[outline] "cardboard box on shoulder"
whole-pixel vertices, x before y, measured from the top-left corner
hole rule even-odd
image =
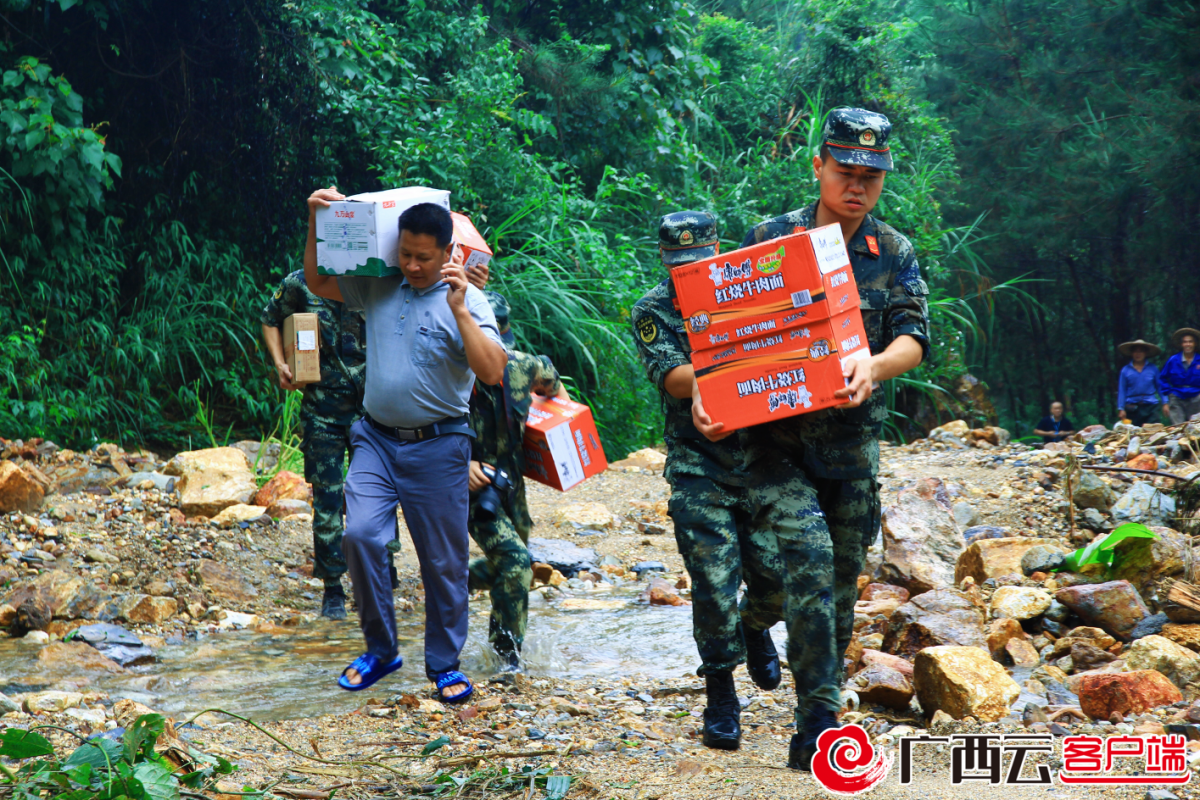
[[[284,355],[292,375],[292,383],[303,384],[320,382],[321,376],[319,349],[320,336],[319,317],[314,313],[298,313],[287,317],[284,322],[283,333],[283,341]]]
[[[451,212],[451,216],[454,226],[454,241],[457,251],[461,252],[465,269],[469,272],[474,267],[488,264],[493,256],[493,252],[468,217],[456,212]]]
[[[858,307],[859,298],[840,226],[835,224],[771,240],[672,269],[671,275],[692,348],[696,350],[730,346],[768,334],[808,325]]]
[[[400,273],[398,253],[400,215],[409,208],[420,203],[433,203],[449,210],[449,191],[413,186],[376,192],[356,194],[316,211],[317,258],[318,272],[325,275],[381,277]]]
[[[582,404],[557,398],[541,398],[535,395],[528,415],[524,440],[525,476],[553,488],[565,491],[577,485],[587,478],[606,470],[608,465],[590,408]]]

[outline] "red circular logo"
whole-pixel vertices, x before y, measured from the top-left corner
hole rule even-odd
[[[812,762],[812,770],[814,777],[821,786],[832,793],[848,796],[858,795],[873,788],[885,778],[892,765],[892,757],[875,751],[865,730],[856,723],[841,728],[829,729],[820,734],[817,741],[817,749]]]

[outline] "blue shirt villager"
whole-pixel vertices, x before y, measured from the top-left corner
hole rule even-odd
[[[1181,353],[1176,353],[1168,359],[1159,376],[1159,387],[1164,397],[1172,395],[1185,399],[1191,399],[1200,394],[1200,354],[1194,354],[1190,365],[1184,366]]]
[[[372,418],[385,426],[412,429],[467,414],[475,375],[469,367],[461,334],[447,299],[448,285],[440,281],[424,289],[414,289],[402,275],[382,277],[337,277],[338,287],[349,310],[363,309],[371,347],[367,351],[367,378],[363,407]],[[469,312],[488,338],[503,347],[493,312],[483,292],[468,285],[465,302]]]
[[[1117,408],[1123,408],[1128,404],[1145,404],[1149,403],[1162,404],[1159,397],[1158,384],[1159,372],[1155,366],[1147,361],[1140,372],[1131,363],[1124,366],[1119,375]]]

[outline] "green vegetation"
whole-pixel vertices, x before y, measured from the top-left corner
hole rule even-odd
[[[684,207],[708,208],[719,216],[725,248],[735,247],[751,224],[812,200],[811,164],[825,112],[840,104],[877,108],[894,120],[896,164],[878,213],[912,239],[934,296],[934,359],[889,389],[895,434],[903,437],[950,415],[986,416],[987,408],[963,404],[959,384],[970,371],[993,386],[1006,424],[1027,417],[1052,394],[1075,397],[1074,418],[1107,420],[1116,365],[1112,343],[1138,335],[1157,338],[1185,319],[1200,274],[1185,236],[1197,205],[1196,182],[1182,179],[1195,162],[1196,87],[1178,79],[1196,61],[1196,10],[1171,2],[937,3],[872,0],[717,0],[702,7],[681,2],[388,0],[160,3],[141,0],[0,0],[0,335],[0,435],[45,436],[78,448],[106,438],[184,446],[240,437],[292,436],[291,422],[258,342],[258,312],[275,282],[300,264],[306,195],[331,182],[348,193],[414,183],[449,188],[455,207],[472,217],[496,251],[494,286],[509,297],[520,346],[549,354],[596,412],[610,456],[658,441],[662,411],[636,360],[627,317],[636,298],[662,277],[653,235],[658,215]]]

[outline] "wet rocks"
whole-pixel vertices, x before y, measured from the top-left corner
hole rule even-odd
[[[673,584],[663,578],[652,578],[647,587],[639,596],[639,600],[653,605],[680,606],[690,605],[690,602],[682,598]]]
[[[1116,523],[1137,522],[1153,525],[1164,525],[1175,515],[1175,500],[1157,489],[1150,483],[1138,481],[1128,490],[1112,508],[1113,519]]]
[[[974,541],[959,557],[955,570],[954,584],[969,576],[979,583],[991,578],[1022,573],[1022,557],[1029,551],[1039,547],[1052,547],[1043,540],[1018,537],[999,539],[985,539]]]
[[[135,666],[154,662],[156,658],[154,652],[148,647],[133,633],[119,626],[103,623],[80,627],[70,635],[70,639],[89,645],[111,660],[123,667]]]
[[[0,715],[1,715],[13,712],[19,712],[21,709],[21,705],[11,698],[0,692]]]
[[[879,705],[899,710],[907,709],[914,694],[914,689],[908,675],[879,662],[868,666],[858,672],[847,682],[847,686],[858,694],[861,702],[874,705]]]
[[[990,609],[992,616],[1022,620],[1027,620],[1039,616],[1049,608],[1052,601],[1050,594],[1041,589],[1031,587],[1003,586],[995,590],[991,598]]]
[[[972,716],[984,722],[995,721],[1007,715],[1011,704],[1020,695],[1020,688],[1000,665],[991,659],[987,652],[977,647],[938,646],[925,649],[917,653],[914,664],[913,684],[922,708],[928,715],[940,710],[957,719]]]
[[[1150,614],[1137,591],[1128,581],[1121,580],[1104,583],[1075,586],[1059,589],[1054,598],[1074,612],[1086,623],[1100,627],[1121,639],[1128,640],[1135,626]]]
[[[1079,470],[1070,479],[1069,491],[1075,505],[1081,509],[1093,508],[1107,513],[1112,506],[1115,498],[1113,491],[1106,483],[1091,471]],[[1063,496],[1068,498],[1068,486],[1064,485]]]
[[[986,631],[986,640],[987,648],[994,658],[999,659],[1006,650],[1010,640],[1027,638],[1027,635],[1017,619],[1003,617],[992,620],[988,625]]]
[[[81,642],[52,642],[38,652],[39,667],[60,674],[77,674],[71,671],[80,671],[84,672],[99,671],[119,673],[124,671],[121,666],[92,647]]]
[[[163,473],[179,478],[177,485],[181,510],[188,516],[213,516],[229,506],[249,503],[258,491],[246,456],[241,450],[231,447],[222,447],[179,453],[167,465]]]
[[[1143,713],[1181,701],[1182,697],[1180,690],[1158,671],[1145,670],[1122,673],[1092,674],[1082,676],[1077,684],[1081,710],[1094,720],[1108,720],[1114,713],[1122,716]]]
[[[16,608],[9,604],[5,603],[0,604],[0,628],[8,628],[13,625],[16,620],[17,614]]]
[[[64,610],[84,585],[83,579],[76,577],[66,570],[52,569],[44,572],[32,580],[17,585],[3,601],[19,609],[28,600],[34,599],[45,606],[51,616],[62,616]]]
[[[1139,639],[1132,643],[1124,655],[1126,669],[1130,671],[1145,670],[1155,670],[1165,676],[1178,687],[1182,688],[1200,678],[1200,656],[1186,648],[1161,636],[1152,635]]]
[[[220,599],[238,603],[247,602],[258,597],[258,591],[241,573],[224,563],[209,559],[201,559],[195,573],[204,588]]]
[[[882,514],[883,558],[879,573],[886,582],[902,586],[915,595],[952,584],[955,565],[963,549],[962,536],[952,514],[948,495],[941,479],[925,478],[898,493],[897,504],[886,509]]]
[[[175,615],[179,609],[177,599],[170,597],[152,596],[142,594],[125,596],[118,618],[123,619],[130,623],[160,625]]]
[[[32,714],[61,712],[71,708],[77,708],[83,703],[83,694],[73,692],[53,691],[45,691],[30,694],[26,696],[23,703],[25,710]]]
[[[252,505],[269,507],[281,500],[299,500],[310,504],[312,500],[312,488],[301,475],[283,469],[260,488],[254,498]]]
[[[883,646],[885,652],[910,658],[925,648],[943,645],[957,645],[983,648],[988,645],[983,631],[984,611],[965,593],[951,589],[937,589],[919,595],[897,608],[890,618]]]
[[[12,512],[31,513],[41,507],[45,491],[43,484],[37,480],[28,472],[20,468],[13,461],[0,461],[0,512]]]
[[[529,539],[528,548],[531,561],[548,564],[568,578],[576,576],[580,571],[593,571],[599,558],[595,550],[590,548],[584,548],[563,540],[539,538]]]

